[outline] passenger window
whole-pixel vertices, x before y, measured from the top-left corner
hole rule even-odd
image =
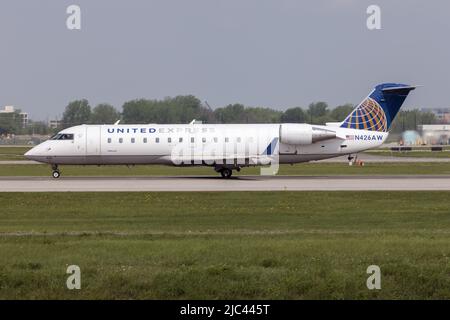
[[[206,143],[206,138],[204,136],[202,139],[203,144],[204,143]]]
[[[179,139],[180,144],[181,143],[183,142],[183,138],[181,136]]]
[[[241,138],[239,137],[236,139],[237,143],[240,143],[241,142]]]
[[[123,138],[119,138],[119,143],[123,143]]]
[[[159,137],[155,138],[155,143],[159,143],[159,138],[157,138]]]
[[[143,138],[143,143],[147,143],[147,138],[145,138],[147,137]]]
[[[191,143],[194,143],[195,141],[194,137],[191,137]]]
[[[135,143],[135,138],[131,138],[131,143]]]
[[[168,143],[171,143],[171,138],[169,137],[168,139]]]
[[[107,143],[111,143],[112,139],[110,138],[108,138],[107,141]]]
[[[228,143],[229,142],[229,138],[227,136],[225,139],[225,143]]]
[[[218,138],[216,137],[214,137],[213,141],[214,139],[214,143],[217,143],[218,142]]]

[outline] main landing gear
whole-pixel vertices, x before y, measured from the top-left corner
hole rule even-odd
[[[224,178],[230,178],[232,175],[232,170],[228,168],[223,168],[219,171],[221,175]]]
[[[53,178],[57,179],[58,178],[60,177],[60,171],[58,169],[58,165],[54,164],[52,166],[52,171],[53,169],[52,174]]]
[[[231,178],[234,169],[235,170],[239,172],[241,169],[241,167],[236,166],[230,167],[232,166],[225,167],[217,166],[216,168],[215,166],[215,171],[221,174],[222,178],[229,179],[227,178]]]

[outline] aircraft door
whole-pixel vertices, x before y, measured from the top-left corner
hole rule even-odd
[[[86,155],[100,155],[100,151],[101,131],[101,127],[99,126],[86,126]]]

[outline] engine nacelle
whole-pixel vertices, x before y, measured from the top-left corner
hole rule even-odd
[[[332,139],[336,138],[336,132],[332,130],[329,130],[316,127],[309,124],[280,124],[280,141],[285,144],[298,145],[306,145],[325,140]]]

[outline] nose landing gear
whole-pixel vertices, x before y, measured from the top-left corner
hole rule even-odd
[[[60,177],[60,171],[58,169],[58,165],[54,164],[52,166],[53,173],[52,171],[52,177],[56,179]]]

